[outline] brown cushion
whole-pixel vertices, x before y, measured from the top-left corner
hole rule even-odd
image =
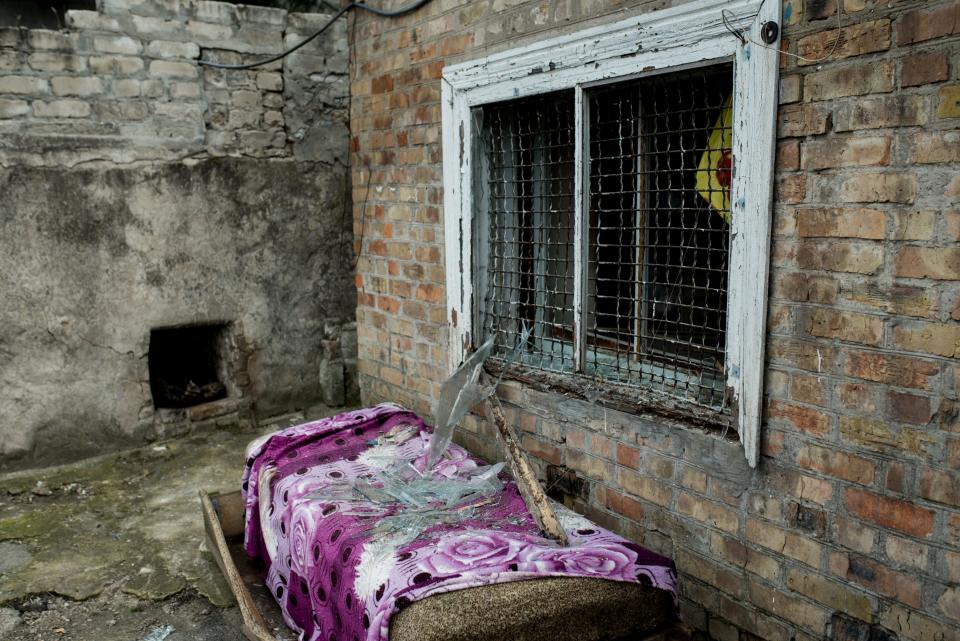
[[[641,585],[597,579],[563,577],[527,580],[489,585],[445,593],[414,602],[393,617],[390,629],[390,641],[597,641],[640,637],[672,621],[672,598],[666,591]]]

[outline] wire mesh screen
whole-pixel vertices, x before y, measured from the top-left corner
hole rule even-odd
[[[556,371],[573,371],[573,325],[574,257],[573,250],[574,126],[573,91],[565,91],[484,108],[480,133],[482,142],[481,174],[485,176],[480,192],[487,205],[486,296],[483,321],[484,336],[497,335],[495,354],[503,356],[517,343],[524,325],[532,332],[522,360],[525,364]]]
[[[727,274],[730,162],[729,144],[731,125],[727,106],[732,87],[732,71],[729,65],[658,76],[592,93],[589,98],[589,255],[587,281],[587,373],[620,383],[637,382],[712,406],[723,403]]]
[[[521,362],[529,366],[581,374],[607,382],[651,388],[713,408],[723,408],[730,177],[732,65],[724,64],[610,85],[585,92],[586,114],[583,136],[574,130],[574,92],[562,92],[481,108],[476,121],[483,154],[479,162],[482,231],[476,236],[487,252],[479,251],[483,336],[497,335],[496,355],[505,355],[515,344],[524,325],[534,329]],[[582,233],[586,236],[583,273],[574,274],[574,150],[578,140],[586,139]],[[582,285],[585,294],[582,324],[574,324],[573,291]]]

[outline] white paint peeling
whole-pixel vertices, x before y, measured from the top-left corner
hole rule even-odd
[[[730,24],[759,42],[762,23],[780,20],[780,3],[760,0],[698,0],[527,45],[479,59],[444,68],[442,87],[444,210],[447,300],[450,335],[449,368],[453,371],[462,361],[470,345],[473,320],[472,225],[475,205],[472,190],[471,108],[493,102],[569,88],[575,89],[575,125],[580,143],[575,151],[575,258],[575,273],[582,274],[586,259],[584,153],[586,139],[584,87],[734,59],[734,161],[727,338],[727,381],[736,423],[750,466],[757,465],[762,394],[767,290],[778,75],[777,42],[770,49],[745,47],[724,25],[722,10]],[[576,286],[574,293],[575,322],[583,324],[585,290]],[[574,360],[582,366],[584,347],[578,344]]]

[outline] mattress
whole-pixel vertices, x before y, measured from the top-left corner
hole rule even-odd
[[[265,582],[283,611],[285,621],[306,641],[440,641],[550,638],[554,641],[635,638],[676,618],[677,578],[673,562],[596,525],[559,505],[555,509],[571,543],[563,548],[539,533],[514,484],[497,466],[488,466],[453,444],[431,471],[424,468],[432,431],[419,416],[393,404],[384,404],[281,430],[254,441],[248,448],[242,487],[245,509],[245,550],[265,565]]]

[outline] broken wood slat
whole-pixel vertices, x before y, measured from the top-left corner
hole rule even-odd
[[[199,493],[202,507],[205,529],[210,550],[237,601],[243,621],[242,632],[250,641],[274,641],[274,636],[270,633],[259,609],[253,600],[234,563],[228,548],[219,517],[208,494],[201,490]]]
[[[563,546],[569,545],[566,533],[560,524],[523,451],[506,421],[498,398],[494,394],[487,398],[493,420],[506,447],[511,463],[513,474],[522,498],[540,530],[545,533],[547,537],[556,541]]]

